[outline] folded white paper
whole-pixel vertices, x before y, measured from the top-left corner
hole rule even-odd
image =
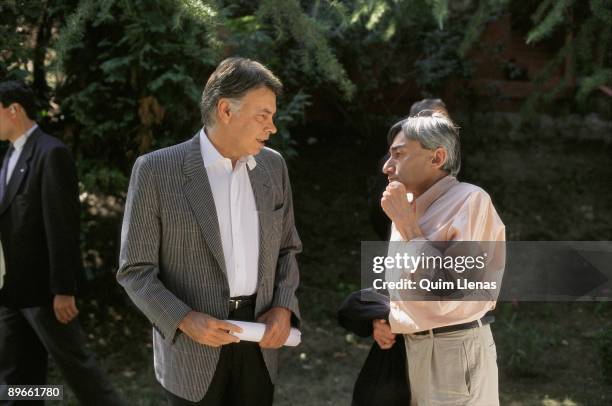
[[[241,340],[245,341],[260,342],[264,335],[265,331],[266,325],[262,323],[228,320],[224,320],[242,328],[243,332],[241,333],[234,332],[233,334]],[[289,336],[284,346],[297,346],[301,341],[301,332],[295,328],[291,328]]]

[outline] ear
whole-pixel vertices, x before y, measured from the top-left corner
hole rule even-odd
[[[443,148],[437,148],[437,149],[433,151],[433,156],[432,154],[431,162],[434,167],[440,170],[445,163],[447,159],[447,154],[445,149]]]
[[[231,106],[228,100],[224,98],[220,98],[217,105],[217,117],[219,121],[225,124],[228,124],[232,115]]]

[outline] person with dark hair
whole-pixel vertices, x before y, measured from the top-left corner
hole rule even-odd
[[[0,275],[0,398],[6,400],[8,385],[44,385],[46,381],[48,353],[51,355],[80,402],[87,405],[120,405],[119,397],[98,365],[93,353],[86,349],[84,334],[77,320],[78,310],[75,300],[82,274],[80,243],[78,185],[75,165],[67,147],[57,139],[43,132],[35,122],[36,106],[32,90],[21,81],[0,82],[0,140],[11,142],[0,169],[0,236],[5,258],[5,275]]]
[[[230,58],[221,62],[209,78],[203,92],[201,106],[203,127],[191,140],[138,157],[132,172],[123,222],[120,262],[117,278],[130,297],[152,323],[155,371],[171,405],[271,405],[277,374],[278,350],[287,340],[292,322],[298,324],[300,316],[296,294],[299,278],[296,256],[301,250],[301,243],[295,228],[291,190],[287,167],[281,155],[264,145],[276,131],[273,119],[276,109],[276,98],[283,88],[280,80],[262,64],[245,58]],[[242,330],[230,320],[265,322],[265,333],[260,342],[240,342],[235,334]]]
[[[434,113],[432,112],[437,112],[446,116],[450,117],[445,104],[444,101],[438,98],[435,99],[427,98],[416,102],[412,104],[409,112],[409,116],[412,117],[419,115],[423,115],[423,111],[430,111],[425,115],[430,115]]]
[[[390,233],[391,222],[382,209],[380,205],[380,199],[388,184],[387,178],[382,172],[382,167],[389,157],[387,152],[379,161],[377,167],[379,169],[376,175],[375,182],[371,192],[369,201],[370,217],[370,222],[376,233],[381,240],[388,240]],[[426,115],[430,115],[435,111],[450,117],[445,104],[442,100],[438,99],[423,99],[412,104],[409,111],[409,116]],[[401,130],[401,126],[405,119],[402,119],[391,126],[387,134],[387,139],[392,138]]]

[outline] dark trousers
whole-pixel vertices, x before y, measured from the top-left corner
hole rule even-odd
[[[204,398],[198,402],[191,402],[166,391],[169,405],[176,406],[198,405],[203,406],[265,406],[272,405],[274,389],[258,343],[242,342],[222,346],[219,360],[212,381]],[[229,319],[233,320],[254,321],[254,309],[252,305],[230,312]]]
[[[47,356],[51,355],[81,404],[86,405],[121,405],[119,397],[98,365],[93,353],[86,349],[84,334],[76,319],[65,325],[57,320],[51,307],[34,307],[19,309],[11,309],[0,305],[0,385],[46,385],[47,365]],[[0,405],[43,405],[44,401],[0,401]]]

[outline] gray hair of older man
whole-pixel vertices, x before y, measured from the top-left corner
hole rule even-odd
[[[203,91],[201,102],[201,112],[202,122],[205,128],[213,128],[216,123],[216,115],[218,102],[223,97],[228,99],[233,109],[239,109],[241,104],[241,99],[248,91],[262,87],[265,87],[274,92],[277,97],[282,93],[283,84],[270,70],[260,63],[247,58],[233,57],[222,61],[211,75],[208,80]]]
[[[436,112],[445,115],[450,118],[446,105],[442,100],[438,98],[436,99],[426,98],[413,103],[410,108],[409,116],[430,116]],[[401,131],[402,124],[406,120],[403,119],[392,125],[387,134],[387,139],[390,145],[391,144],[397,133]]]
[[[452,176],[456,177],[460,170],[461,165],[460,146],[459,129],[447,115],[441,112],[424,110],[420,112],[417,116],[411,116],[395,124],[388,133],[388,142],[390,146],[397,134],[401,131],[407,139],[418,141],[423,149],[432,150],[439,148],[443,148],[446,152],[447,156],[442,168]]]

